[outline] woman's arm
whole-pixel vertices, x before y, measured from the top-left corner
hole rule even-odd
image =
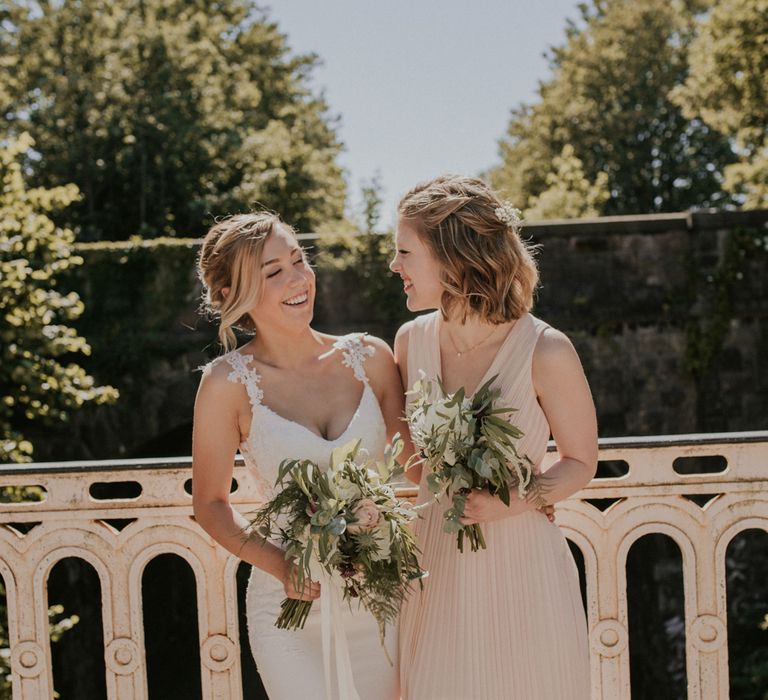
[[[531,492],[531,500],[553,503],[566,499],[586,486],[595,475],[598,460],[597,422],[593,399],[579,358],[569,339],[561,332],[548,328],[542,334],[534,351],[532,372],[534,385],[538,398],[549,424],[560,458],[538,478],[538,487]]]
[[[319,596],[319,584],[306,581],[304,590],[299,592],[293,589],[290,563],[284,559],[284,551],[269,542],[259,539],[246,539],[247,519],[230,505],[229,496],[236,451],[240,443],[240,432],[237,407],[241,405],[243,387],[227,380],[225,367],[209,367],[204,372],[195,403],[193,431],[193,508],[196,521],[218,543],[237,557],[269,573],[282,582],[289,597],[311,600]]]
[[[396,365],[401,381],[401,391],[410,389],[407,369],[408,346],[410,330],[413,322],[406,322],[397,332],[394,343],[394,356]],[[413,483],[419,484],[421,480],[423,464],[420,460],[416,460],[405,474],[406,478]],[[411,454],[413,454],[414,449],[411,443]]]
[[[465,510],[465,524],[495,520],[556,503],[567,498],[587,485],[595,475],[598,455],[597,438],[597,423],[593,401],[579,358],[569,339],[561,332],[548,328],[541,335],[534,350],[532,372],[532,378],[537,397],[547,419],[559,453],[559,458],[547,471],[540,475],[524,500],[513,496],[510,507],[485,492],[473,492],[468,498]]]
[[[387,429],[388,440],[392,440],[395,434],[399,434],[403,441],[403,449],[398,460],[402,463],[408,460],[414,453],[407,422],[404,418],[404,395],[401,377],[396,364],[394,355],[385,341],[367,335],[366,340],[378,350],[369,362],[369,378],[380,405]],[[406,474],[407,478],[411,479],[411,468]]]

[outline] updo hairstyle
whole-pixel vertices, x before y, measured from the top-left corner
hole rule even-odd
[[[233,328],[255,332],[255,325],[249,313],[259,301],[261,293],[261,263],[265,241],[276,225],[280,224],[293,231],[281,221],[278,215],[268,212],[257,212],[230,216],[219,221],[207,232],[202,244],[197,263],[199,277],[203,285],[203,296],[201,308],[215,318],[219,318],[218,338],[225,351],[233,349],[237,343]]]
[[[441,280],[444,288],[440,309],[444,318],[456,314],[463,324],[470,315],[491,323],[498,324],[519,318],[532,307],[534,291],[538,283],[538,271],[533,256],[535,247],[527,245],[519,235],[519,221],[510,217],[511,205],[502,201],[483,180],[464,176],[445,175],[417,185],[404,195],[398,206],[398,214],[414,225],[419,234],[441,266]]]

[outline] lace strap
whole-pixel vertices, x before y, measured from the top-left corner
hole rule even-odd
[[[375,347],[364,342],[365,333],[355,333],[341,337],[334,342],[333,347],[342,351],[343,357],[342,361],[343,365],[352,369],[356,378],[368,385],[368,379],[364,369],[364,363],[367,357],[375,355]]]
[[[264,396],[259,384],[261,377],[250,365],[253,359],[253,355],[243,355],[236,350],[224,356],[224,358],[233,369],[228,376],[229,381],[242,383],[245,387],[252,406],[260,405]]]

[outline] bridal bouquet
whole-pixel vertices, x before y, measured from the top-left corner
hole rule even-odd
[[[404,470],[395,461],[403,446],[401,439],[396,436],[381,463],[371,459],[356,440],[332,451],[329,468],[324,470],[310,460],[283,459],[276,484],[282,488],[275,497],[257,512],[251,523],[254,532],[263,538],[276,537],[284,547],[286,559],[296,562],[294,587],[300,591],[307,577],[316,580],[324,573],[342,587],[345,599],[358,598],[377,621],[382,639],[386,624],[396,620],[409,581],[423,577],[425,573],[420,569],[416,542],[407,524],[417,516],[408,503],[397,498],[389,482]],[[302,629],[313,602],[285,598],[275,626],[285,629]]]
[[[438,380],[441,398],[433,399],[433,383],[422,374],[409,394],[415,397],[407,415],[413,442],[422,452],[428,469],[427,484],[431,492],[438,498],[443,494],[449,494],[453,500],[451,506],[444,514],[444,531],[457,534],[457,548],[463,553],[465,536],[469,541],[473,552],[486,547],[480,524],[464,525],[459,521],[463,516],[467,497],[472,489],[487,489],[490,493],[499,497],[507,506],[510,502],[510,488],[516,488],[521,498],[525,495],[533,480],[533,465],[527,456],[518,454],[516,443],[523,435],[522,431],[510,423],[505,417],[517,410],[498,405],[499,390],[490,388],[498,376],[493,377],[475,392],[471,399],[466,398],[463,388],[448,396]]]

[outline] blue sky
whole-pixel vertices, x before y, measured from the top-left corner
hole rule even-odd
[[[384,189],[383,225],[393,224],[396,201],[414,183],[444,172],[476,174],[498,162],[498,139],[504,135],[512,106],[533,100],[538,82],[549,77],[548,61],[542,56],[551,46],[563,44],[567,19],[577,19],[577,0],[477,0],[473,3],[443,0],[277,0],[268,4],[271,19],[277,23],[295,53],[317,52],[323,63],[314,73],[313,85],[324,92],[332,112],[341,118],[339,134],[346,147],[340,161],[347,173],[352,209],[358,209],[361,182],[379,172]]]

